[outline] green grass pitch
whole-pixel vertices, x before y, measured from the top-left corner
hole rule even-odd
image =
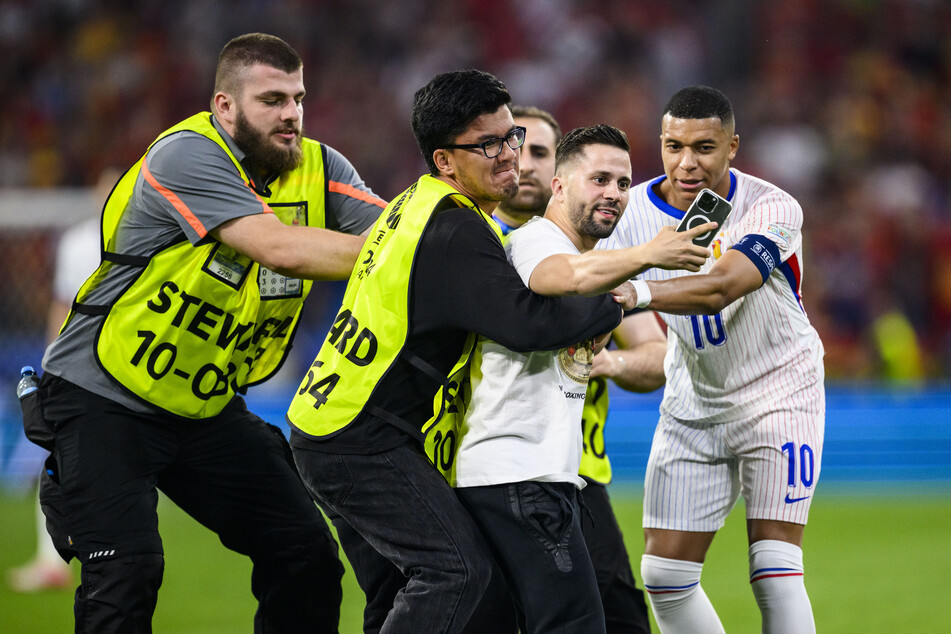
[[[805,539],[806,580],[819,632],[870,634],[880,632],[951,632],[951,614],[945,606],[951,576],[951,491],[944,489],[917,496],[913,490],[875,494],[866,485],[857,494],[854,488],[839,483],[822,489],[813,505]],[[160,525],[166,548],[165,576],[153,624],[156,632],[201,634],[250,632],[255,604],[249,588],[250,563],[224,548],[215,537],[163,498],[160,508]],[[721,617],[727,632],[759,632],[759,616],[748,582],[745,529],[742,504],[736,508],[711,548],[703,575],[703,585]],[[72,632],[72,596],[70,590],[20,596],[3,583],[0,587],[0,632]],[[0,494],[0,570],[19,564],[33,552],[33,500],[29,495]],[[610,491],[623,528],[637,576],[643,543],[640,528],[640,502],[634,487],[615,486]],[[363,597],[348,567],[344,582],[344,598],[340,631],[346,634],[361,632]]]

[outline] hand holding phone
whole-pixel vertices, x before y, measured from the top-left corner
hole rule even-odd
[[[691,204],[678,226],[676,230],[680,232],[688,230],[708,222],[716,222],[719,229],[732,210],[732,204],[706,187],[697,196]],[[716,235],[717,231],[709,231],[693,239],[693,243],[698,246],[708,247]]]

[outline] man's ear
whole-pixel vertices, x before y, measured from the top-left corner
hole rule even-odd
[[[214,113],[221,123],[228,126],[233,125],[235,117],[235,106],[234,101],[231,96],[227,93],[219,91],[214,95],[213,100]]]
[[[454,163],[450,151],[443,149],[438,149],[434,151],[433,156],[434,163],[439,173],[445,176],[453,176],[455,172]]]
[[[558,199],[559,201],[563,201],[565,196],[565,185],[561,177],[556,174],[553,178],[551,183],[552,193],[552,197]]]

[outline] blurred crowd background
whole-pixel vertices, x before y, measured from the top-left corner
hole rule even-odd
[[[209,105],[217,53],[228,39],[243,32],[263,31],[282,36],[300,52],[305,61],[305,132],[345,153],[376,193],[390,200],[426,170],[408,125],[412,94],[438,72],[477,66],[504,80],[516,103],[545,107],[557,117],[564,129],[606,121],[625,130],[631,141],[635,182],[660,174],[659,114],[669,94],[685,85],[703,83],[721,88],[733,101],[741,147],[734,166],[778,184],[799,199],[805,211],[804,303],[826,346],[829,379],[901,381],[947,380],[951,372],[951,3],[942,0],[664,0],[136,0],[2,0],[0,12],[0,188],[7,194],[0,218],[0,376],[12,380],[26,350],[42,349],[55,243],[61,231],[82,218],[68,207],[54,226],[29,226],[30,205],[15,205],[10,193],[93,186],[105,168],[131,165],[160,131]],[[325,289],[312,298],[312,310],[335,310],[333,292]],[[310,362],[320,332],[299,341],[304,364]]]

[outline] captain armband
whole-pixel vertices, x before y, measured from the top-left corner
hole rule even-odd
[[[737,250],[745,255],[758,269],[765,283],[771,273],[781,262],[780,250],[773,241],[763,235],[755,234],[749,234],[744,236],[730,248]]]

